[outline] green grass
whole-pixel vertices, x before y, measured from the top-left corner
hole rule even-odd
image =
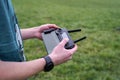
[[[40,73],[35,76],[30,78],[30,80],[120,80],[120,30],[116,30],[120,27],[120,0],[13,0],[13,2],[18,19],[21,28],[30,28],[28,27],[36,26],[47,23],[54,23],[61,27],[65,27],[69,29],[74,29],[81,28],[82,32],[81,33],[77,33],[74,35],[72,35],[73,39],[86,35],[87,39],[86,40],[79,43],[78,44],[78,50],[75,55],[74,55],[72,60],[66,63],[56,67],[50,72],[48,73],[43,73],[45,72]],[[43,42],[36,39],[32,39],[34,40],[30,40],[24,41],[25,52],[28,60],[32,60],[43,56],[47,54],[44,47]]]

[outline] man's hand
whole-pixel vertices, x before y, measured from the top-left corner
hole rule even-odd
[[[71,59],[73,54],[75,53],[77,49],[77,45],[75,45],[75,47],[71,49],[66,49],[64,48],[65,44],[68,42],[68,39],[64,39],[57,45],[59,46],[56,46],[51,54],[48,55],[51,57],[51,58],[54,64],[54,65],[58,65],[63,63]]]
[[[52,28],[58,28],[58,26],[54,24],[46,24],[36,27],[26,29],[22,29],[21,31],[22,35],[22,38],[23,40],[33,38],[37,38],[42,40],[42,36],[41,33],[45,30]]]
[[[41,39],[42,39],[42,37],[41,33],[45,30],[52,28],[58,28],[58,26],[54,24],[45,24],[40,26],[35,28],[36,29],[35,36],[36,38]]]

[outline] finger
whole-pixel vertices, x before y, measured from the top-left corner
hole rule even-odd
[[[48,24],[49,26],[47,27],[52,28],[60,28],[55,24]]]
[[[76,44],[73,49],[72,47],[71,51],[70,49],[71,54],[74,54],[77,50],[78,48]]]
[[[66,46],[64,45],[70,40],[68,38],[65,38],[58,44],[62,47]]]

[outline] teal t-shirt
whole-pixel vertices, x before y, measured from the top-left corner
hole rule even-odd
[[[20,62],[25,60],[23,53],[23,49],[22,40],[19,27],[18,26],[18,25],[15,13],[14,14],[14,10],[12,6],[11,0],[0,0],[0,60],[7,61],[16,61]]]

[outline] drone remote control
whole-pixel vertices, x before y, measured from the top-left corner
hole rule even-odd
[[[68,38],[69,40],[65,46],[66,49],[72,49],[74,47],[75,43],[80,41],[86,38],[86,37],[81,38],[75,41],[73,41],[69,34],[69,33],[81,31],[81,29],[73,30],[68,31],[68,30],[64,28],[60,28],[56,29],[54,28],[50,28],[52,29],[44,30],[42,34],[43,41],[45,45],[46,49],[49,55],[55,47],[56,46],[65,38]]]

